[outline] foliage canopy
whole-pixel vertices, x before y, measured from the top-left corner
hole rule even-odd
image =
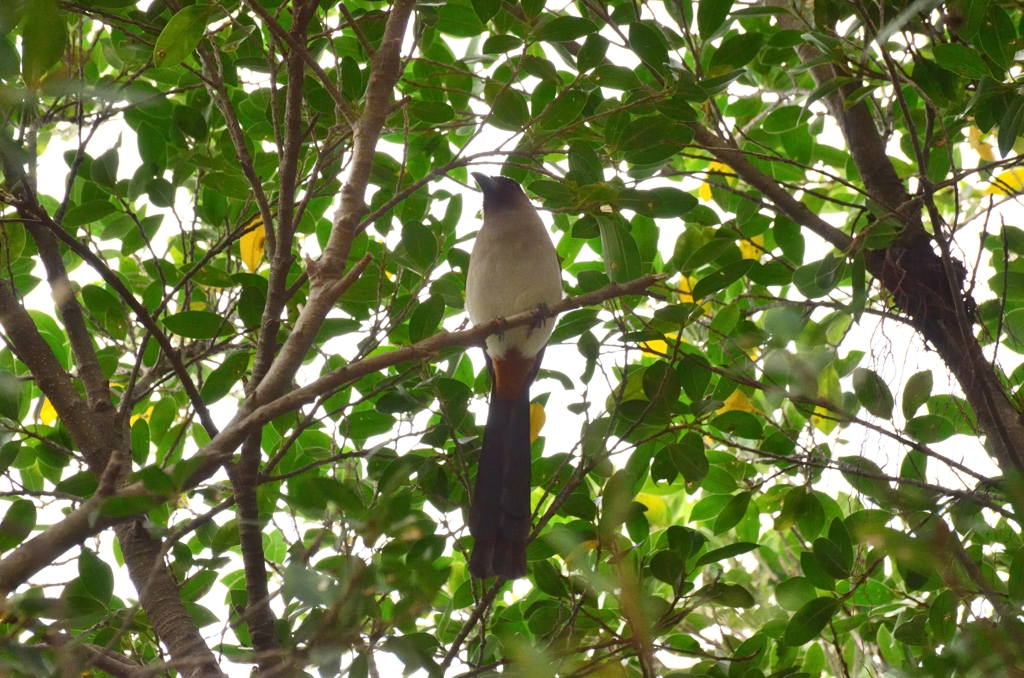
[[[1024,231],[1005,221],[1023,183],[1022,6],[1012,1],[788,0],[507,1],[113,0],[8,0],[0,4],[0,326],[0,458],[6,507],[0,525],[0,664],[5,675],[217,676],[235,664],[253,664],[260,675],[370,676],[396,664],[430,675],[808,677],[877,675],[1020,675],[1024,668],[1024,542],[1020,539],[1024,458]],[[501,324],[459,330],[475,204],[460,184],[485,163],[518,180],[550,216],[568,292],[535,393],[534,423],[550,422],[534,442],[535,529],[526,581],[472,581],[464,566],[470,538],[463,525],[482,423],[475,414],[490,385],[473,348]],[[862,343],[872,327],[909,335],[937,359],[910,375]]]

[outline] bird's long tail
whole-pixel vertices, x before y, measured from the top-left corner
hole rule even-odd
[[[526,541],[531,525],[530,490],[531,463],[529,387],[538,369],[541,355],[536,360],[518,393],[511,398],[502,397],[495,387],[492,392],[470,512],[469,528],[475,542],[469,565],[471,575],[480,578],[499,576],[513,580],[527,573]]]

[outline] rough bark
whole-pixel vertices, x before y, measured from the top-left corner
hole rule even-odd
[[[923,229],[921,201],[912,199],[886,152],[886,142],[880,134],[870,107],[863,101],[847,107],[845,98],[860,85],[853,82],[825,96],[823,100],[830,114],[838,123],[869,198],[884,206],[903,223],[903,234],[884,251],[866,252],[866,268],[890,294],[924,340],[932,345],[956,378],[986,437],[987,445],[1004,472],[1024,472],[1024,425],[1004,386],[986,357],[972,330],[974,302],[965,291],[966,268],[953,258],[945,262],[936,250],[934,237]],[[804,10],[788,0],[767,0],[766,4],[789,9],[795,16],[779,18],[783,28],[806,28],[806,23],[798,18]],[[838,65],[822,64],[809,69],[817,86],[826,85],[840,75]],[[812,45],[805,43],[798,47],[798,53],[806,63],[823,55]],[[944,224],[931,223],[932,233],[937,234]],[[921,166],[920,175],[927,177],[927,169]],[[892,85],[898,89],[903,84],[897,81]],[[736,171],[745,179],[744,172]]]

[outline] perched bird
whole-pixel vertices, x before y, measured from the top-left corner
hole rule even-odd
[[[475,542],[469,565],[471,575],[480,578],[496,576],[512,579],[526,575],[526,541],[531,525],[530,488],[530,387],[536,376],[554,322],[549,319],[532,325],[513,328],[487,338],[485,356],[492,382],[489,409],[469,518],[469,528]],[[556,251],[540,216],[519,185],[510,178],[472,174],[483,192],[483,221],[470,257],[466,287],[466,309],[474,325],[552,304],[563,298],[560,266]]]

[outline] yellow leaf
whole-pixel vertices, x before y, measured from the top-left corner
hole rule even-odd
[[[680,300],[685,303],[695,303],[692,294],[692,290],[697,281],[695,277],[691,276],[687,277],[682,277],[679,282]],[[711,309],[711,303],[710,301],[700,305],[706,315]]]
[[[640,342],[639,345],[644,355],[655,357],[665,357],[668,353],[668,343],[664,340],[652,340],[647,342]]]
[[[56,411],[48,397],[45,397],[40,413],[40,419],[43,424],[49,426],[55,422],[58,416]]]
[[[660,497],[646,493],[639,493],[634,500],[644,505],[648,509],[645,515],[651,524],[660,526],[667,524],[668,509],[664,500]]]
[[[543,406],[537,403],[530,404],[530,438],[531,444],[539,438],[540,433],[543,428],[546,421],[546,414]]]
[[[708,166],[706,172],[709,178],[714,174],[726,175],[726,180],[729,186],[733,186],[736,184],[735,173],[731,168],[724,164],[716,161],[711,161]],[[712,188],[710,182],[706,181],[701,184],[699,191],[699,196],[702,201],[707,202],[711,201],[712,197]],[[721,177],[715,178],[720,184]]]
[[[189,306],[189,310],[206,310],[206,303],[201,301],[192,301]]]
[[[255,272],[259,267],[263,259],[265,238],[265,229],[261,219],[257,218],[253,223],[256,224],[256,228],[243,234],[239,242],[241,255],[243,262],[250,272]]]
[[[991,180],[991,184],[983,193],[987,195],[1003,195],[1007,196],[1021,191],[1024,186],[1024,168],[1016,168],[1002,173],[995,178]]]
[[[715,413],[722,414],[726,412],[733,411],[755,412],[757,410],[751,402],[745,393],[737,388],[725,401],[722,407]]]
[[[825,435],[829,435],[836,427],[839,423],[831,412],[827,409],[820,406],[816,406],[811,419],[814,426]]]
[[[146,411],[146,412],[140,415],[133,415],[130,420],[130,424],[133,425],[137,420],[141,418],[149,423],[151,415],[154,410],[154,406],[150,406]]]
[[[696,282],[696,279],[692,276],[680,278],[679,285],[680,292],[679,296],[682,302],[693,303],[692,289]]]
[[[969,145],[976,151],[981,159],[990,162],[995,161],[993,150],[991,145],[983,140],[984,136],[978,128],[973,125],[969,127],[968,136]]]
[[[671,350],[667,340],[671,340],[675,343],[680,341],[684,343],[688,343],[685,338],[681,338],[678,333],[673,333],[665,335],[666,339],[656,339],[644,342],[640,342],[639,346],[645,355],[653,357],[664,357],[670,354]]]
[[[748,259],[759,260],[764,251],[764,239],[763,235],[757,235],[748,240],[744,239],[739,242],[739,249],[743,259]]]

